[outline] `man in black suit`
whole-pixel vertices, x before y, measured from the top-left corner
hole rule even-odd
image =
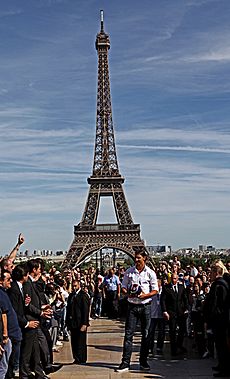
[[[41,268],[40,263],[35,260],[37,259],[32,259],[27,262],[29,274],[28,280],[23,284],[23,295],[26,302],[29,297],[30,301],[25,308],[25,316],[28,321],[35,321],[39,322],[38,327],[34,328],[26,328],[24,331],[23,342],[21,347],[20,366],[20,379],[26,379],[31,377],[31,358],[32,358],[36,379],[46,379],[47,377],[44,372],[41,365],[40,358],[40,352],[39,341],[38,337],[41,332],[40,326],[41,318],[49,318],[51,314],[50,309],[41,309],[41,305],[39,297],[36,291],[34,283],[39,276],[41,272]]]
[[[90,301],[89,297],[86,292],[81,289],[79,281],[75,280],[73,282],[73,289],[72,293],[68,297],[67,307],[66,322],[67,328],[71,333],[71,342],[72,352],[75,364],[82,364],[86,363],[87,359],[87,346],[86,342],[87,332],[87,328],[89,324],[89,315]]]
[[[171,283],[164,286],[162,291],[161,300],[161,304],[164,318],[169,322],[169,328],[171,351],[171,355],[176,355],[178,351],[185,352],[185,348],[183,346],[183,340],[186,329],[186,319],[188,311],[188,300],[186,291],[184,285],[178,283],[178,274],[173,273],[171,277]],[[176,330],[178,326],[178,335],[176,339]]]
[[[39,323],[38,321],[28,321],[25,316],[25,303],[23,295],[23,283],[28,280],[28,270],[25,264],[22,264],[15,267],[12,272],[12,278],[11,287],[6,291],[11,301],[11,303],[17,315],[19,325],[21,329],[23,335],[24,335],[25,329],[29,328],[33,329],[38,327]],[[9,365],[8,374],[7,372],[9,378],[13,377],[13,371],[16,371],[19,367],[20,345],[16,345],[17,349],[15,350],[14,354],[11,354]]]

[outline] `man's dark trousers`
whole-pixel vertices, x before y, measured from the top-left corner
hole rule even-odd
[[[78,363],[86,363],[87,359],[87,346],[86,341],[87,335],[86,331],[80,331],[80,328],[72,328],[71,331],[71,344],[73,357],[77,364]]]
[[[134,304],[128,303],[128,309],[125,328],[125,334],[124,341],[122,362],[128,365],[130,365],[131,356],[132,352],[132,347],[133,337],[136,330],[137,322],[140,319],[141,327],[141,333],[142,335],[140,353],[140,364],[146,364],[147,359],[149,350],[149,344],[148,333],[151,321],[151,303],[145,304]]]

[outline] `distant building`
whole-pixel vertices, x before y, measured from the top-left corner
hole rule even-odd
[[[148,251],[150,255],[156,255],[171,254],[172,250],[171,246],[167,245],[156,245],[152,246],[146,246],[146,248]]]
[[[199,245],[198,249],[200,253],[201,252],[205,252],[207,250],[207,246],[205,245]]]

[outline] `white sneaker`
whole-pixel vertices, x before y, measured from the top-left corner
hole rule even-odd
[[[119,367],[115,369],[115,372],[122,372],[129,371],[130,367],[128,364],[122,362]]]
[[[56,346],[63,346],[63,343],[61,341],[57,341],[56,344]]]

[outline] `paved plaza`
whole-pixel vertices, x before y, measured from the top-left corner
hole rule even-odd
[[[139,371],[138,359],[140,335],[139,333],[135,336],[133,350],[131,366],[131,370],[123,373],[116,373],[114,370],[120,363],[122,352],[122,347],[124,332],[124,323],[117,320],[110,320],[104,318],[91,321],[91,325],[88,332],[88,361],[86,365],[74,365],[71,353],[69,342],[65,342],[59,353],[55,353],[54,361],[63,363],[62,369],[55,373],[50,375],[51,379],[110,379],[129,378],[136,379],[140,378],[145,379],[157,378],[198,379],[208,379],[213,378],[211,366],[217,365],[215,359],[199,359],[196,354],[192,345],[191,339],[184,342],[188,350],[187,357],[181,357],[171,360],[169,352],[169,344],[166,342],[164,356],[149,359],[149,363],[152,369],[148,372],[143,372]]]

